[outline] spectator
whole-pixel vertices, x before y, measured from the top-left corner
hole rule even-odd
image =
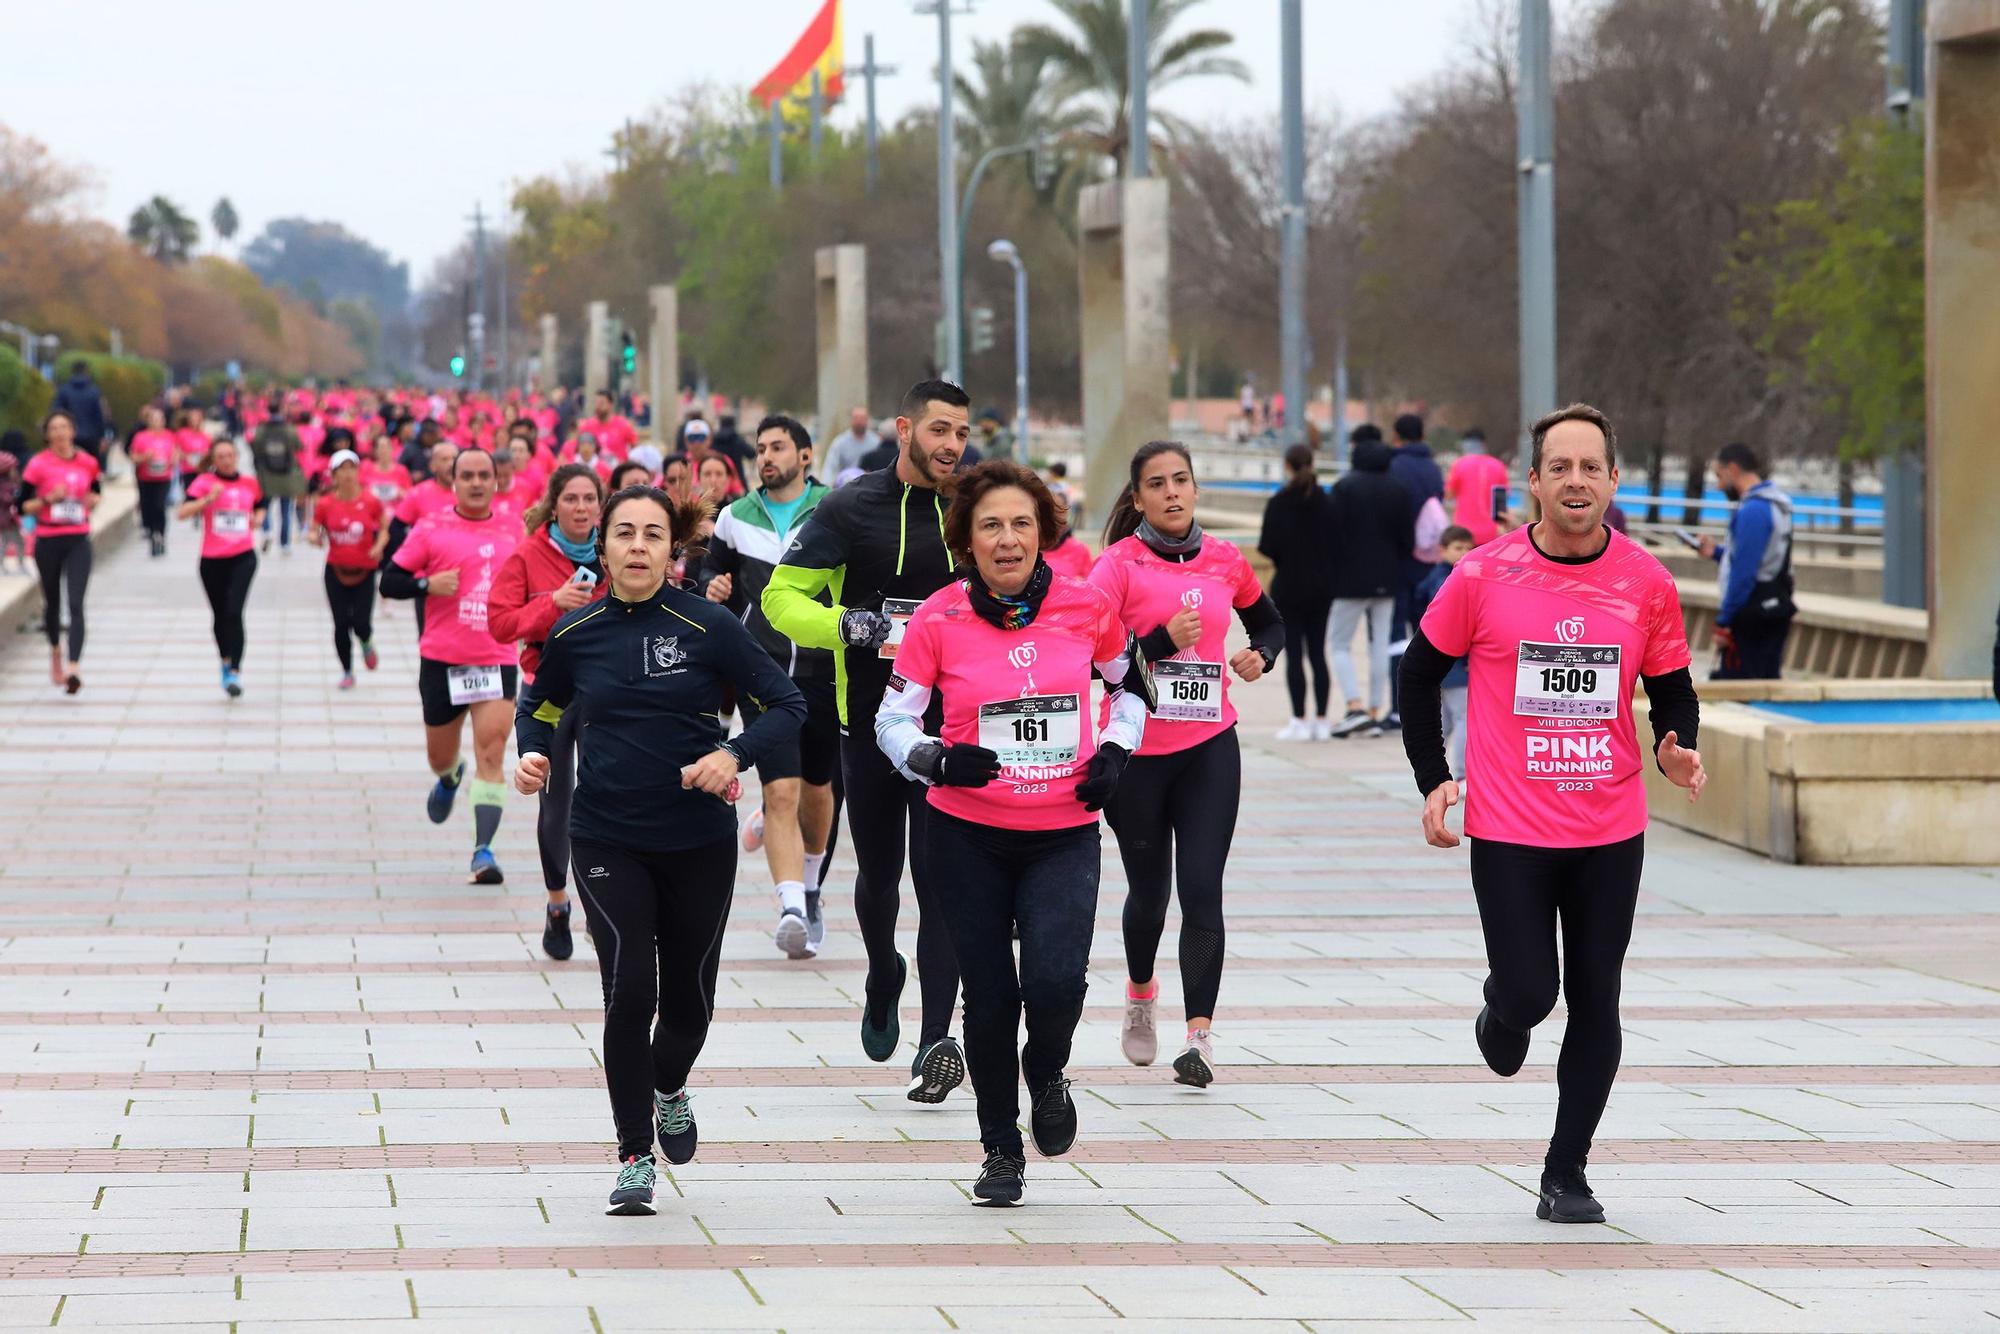
[[[1469,695],[1469,670],[1467,658],[1461,657],[1455,661],[1441,683],[1443,723],[1448,738],[1447,751],[1453,778],[1462,785],[1466,780],[1465,761],[1467,706]],[[1412,609],[1412,623],[1420,624],[1432,601],[1442,589],[1452,569],[1476,545],[1474,533],[1461,526],[1453,525],[1445,530],[1440,539],[1440,559],[1423,585],[1417,590]]]
[[[711,453],[718,454],[727,459],[735,476],[735,497],[744,494],[758,474],[756,449],[738,432],[736,416],[728,414],[718,416],[717,428],[709,447]]]
[[[269,415],[257,428],[251,442],[251,452],[258,484],[267,503],[263,509],[262,551],[271,550],[271,510],[279,510],[279,542],[282,555],[290,555],[292,525],[305,492],[305,476],[301,461],[303,446],[295,427],[285,420],[281,400],[274,396],[269,402]]]
[[[839,478],[851,469],[861,470],[863,457],[881,443],[881,438],[870,428],[868,413],[865,407],[857,406],[851,410],[849,429],[835,438],[831,443],[826,457],[823,480],[837,484]]]
[[[1405,490],[1389,473],[1392,452],[1381,440],[1359,438],[1361,427],[1352,442],[1353,468],[1334,484],[1330,498],[1331,570],[1330,657],[1346,698],[1346,715],[1330,729],[1333,736],[1346,737],[1364,731],[1379,737],[1389,722],[1385,710],[1390,698],[1391,621],[1398,591],[1408,587],[1406,570],[1414,539],[1414,515]],[[1368,707],[1364,707],[1352,655],[1353,636],[1365,621],[1369,638],[1370,668]]]
[[[1006,428],[998,411],[989,407],[981,413],[976,425],[976,441],[980,455],[985,459],[1000,458],[1012,461],[1014,452],[1014,437],[1012,432]],[[969,468],[974,465],[966,462],[963,467]]]
[[[1285,450],[1286,482],[1267,502],[1257,548],[1277,567],[1268,590],[1284,622],[1286,678],[1292,705],[1292,719],[1276,736],[1285,741],[1326,740],[1330,734],[1327,718],[1330,684],[1326,653],[1326,630],[1332,599],[1326,548],[1329,525],[1329,500],[1316,481],[1313,451],[1296,443]],[[1315,710],[1309,723],[1306,712],[1307,666],[1310,662]]]
[[[860,466],[864,472],[872,472],[895,466],[895,462],[901,447],[898,436],[891,432],[882,435],[879,443],[862,457]]]
[[[1488,451],[1482,429],[1475,427],[1468,430],[1462,439],[1463,453],[1453,464],[1445,480],[1444,493],[1451,503],[1451,523],[1471,533],[1474,546],[1484,545],[1498,537],[1500,516],[1506,511],[1509,476],[1507,465]]]
[[[1780,676],[1785,644],[1796,609],[1791,564],[1793,537],[1792,499],[1764,477],[1764,465],[1748,444],[1734,442],[1724,445],[1713,460],[1712,471],[1726,497],[1739,504],[1730,521],[1727,543],[1719,544],[1705,534],[1700,541],[1701,554],[1719,562],[1720,595],[1714,640],[1719,656],[1713,679],[1776,679]]]
[[[72,362],[70,379],[57,389],[51,410],[65,412],[76,426],[75,444],[102,465],[102,444],[109,425],[101,392],[92,377],[87,363],[79,358]]]

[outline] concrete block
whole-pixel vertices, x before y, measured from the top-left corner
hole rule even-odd
[[[867,253],[865,245],[847,244],[818,249],[815,254],[815,306],[817,342],[817,417],[815,439],[823,439],[838,431],[851,408],[870,405],[867,309]]]

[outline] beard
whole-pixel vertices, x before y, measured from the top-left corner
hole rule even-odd
[[[773,489],[783,489],[790,486],[798,480],[803,469],[802,465],[794,465],[791,469],[778,471],[773,475],[760,472],[766,486]]]
[[[1727,500],[1734,502],[1740,501],[1743,489],[1738,485],[1731,484],[1721,487]]]
[[[922,446],[913,438],[906,447],[906,453],[914,469],[934,488],[943,478],[933,461],[931,454],[923,450]]]

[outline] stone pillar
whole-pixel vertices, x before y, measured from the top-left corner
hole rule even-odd
[[[653,436],[663,444],[670,442],[679,418],[679,373],[680,357],[678,339],[677,286],[656,284],[648,289],[652,321],[648,347],[648,391],[653,405]]]
[[[1926,674],[1946,679],[1985,678],[1991,671],[2000,580],[2000,468],[1996,468],[1991,434],[2000,410],[2000,320],[1994,319],[1995,293],[2000,291],[2000,0],[1929,0],[1931,56],[1927,105],[1927,501],[1929,640]]]
[[[579,411],[589,412],[591,397],[597,390],[608,388],[609,352],[607,343],[608,321],[608,301],[591,301],[586,308],[583,402]]]
[[[846,428],[847,414],[855,406],[870,406],[867,316],[867,254],[865,245],[845,244],[816,250],[817,407],[816,440],[825,439]]]
[[[540,316],[540,368],[538,390],[547,395],[560,381],[560,372],[557,316],[551,312]]]
[[[1157,177],[1106,182],[1084,189],[1079,203],[1083,434],[1087,465],[1086,488],[1089,526],[1099,528],[1128,477],[1129,458],[1140,444],[1169,434],[1171,407],[1168,307],[1169,241],[1167,180]]]

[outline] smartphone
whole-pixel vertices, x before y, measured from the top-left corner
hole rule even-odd
[[[1684,529],[1675,529],[1674,534],[1683,544],[1692,549],[1699,550],[1701,543],[1699,537],[1691,531]]]
[[[1508,513],[1508,488],[1504,486],[1494,486],[1492,490],[1491,517],[1496,523],[1504,520]]]
[[[571,582],[587,587],[594,586],[598,577],[595,572],[588,567],[578,567]]]

